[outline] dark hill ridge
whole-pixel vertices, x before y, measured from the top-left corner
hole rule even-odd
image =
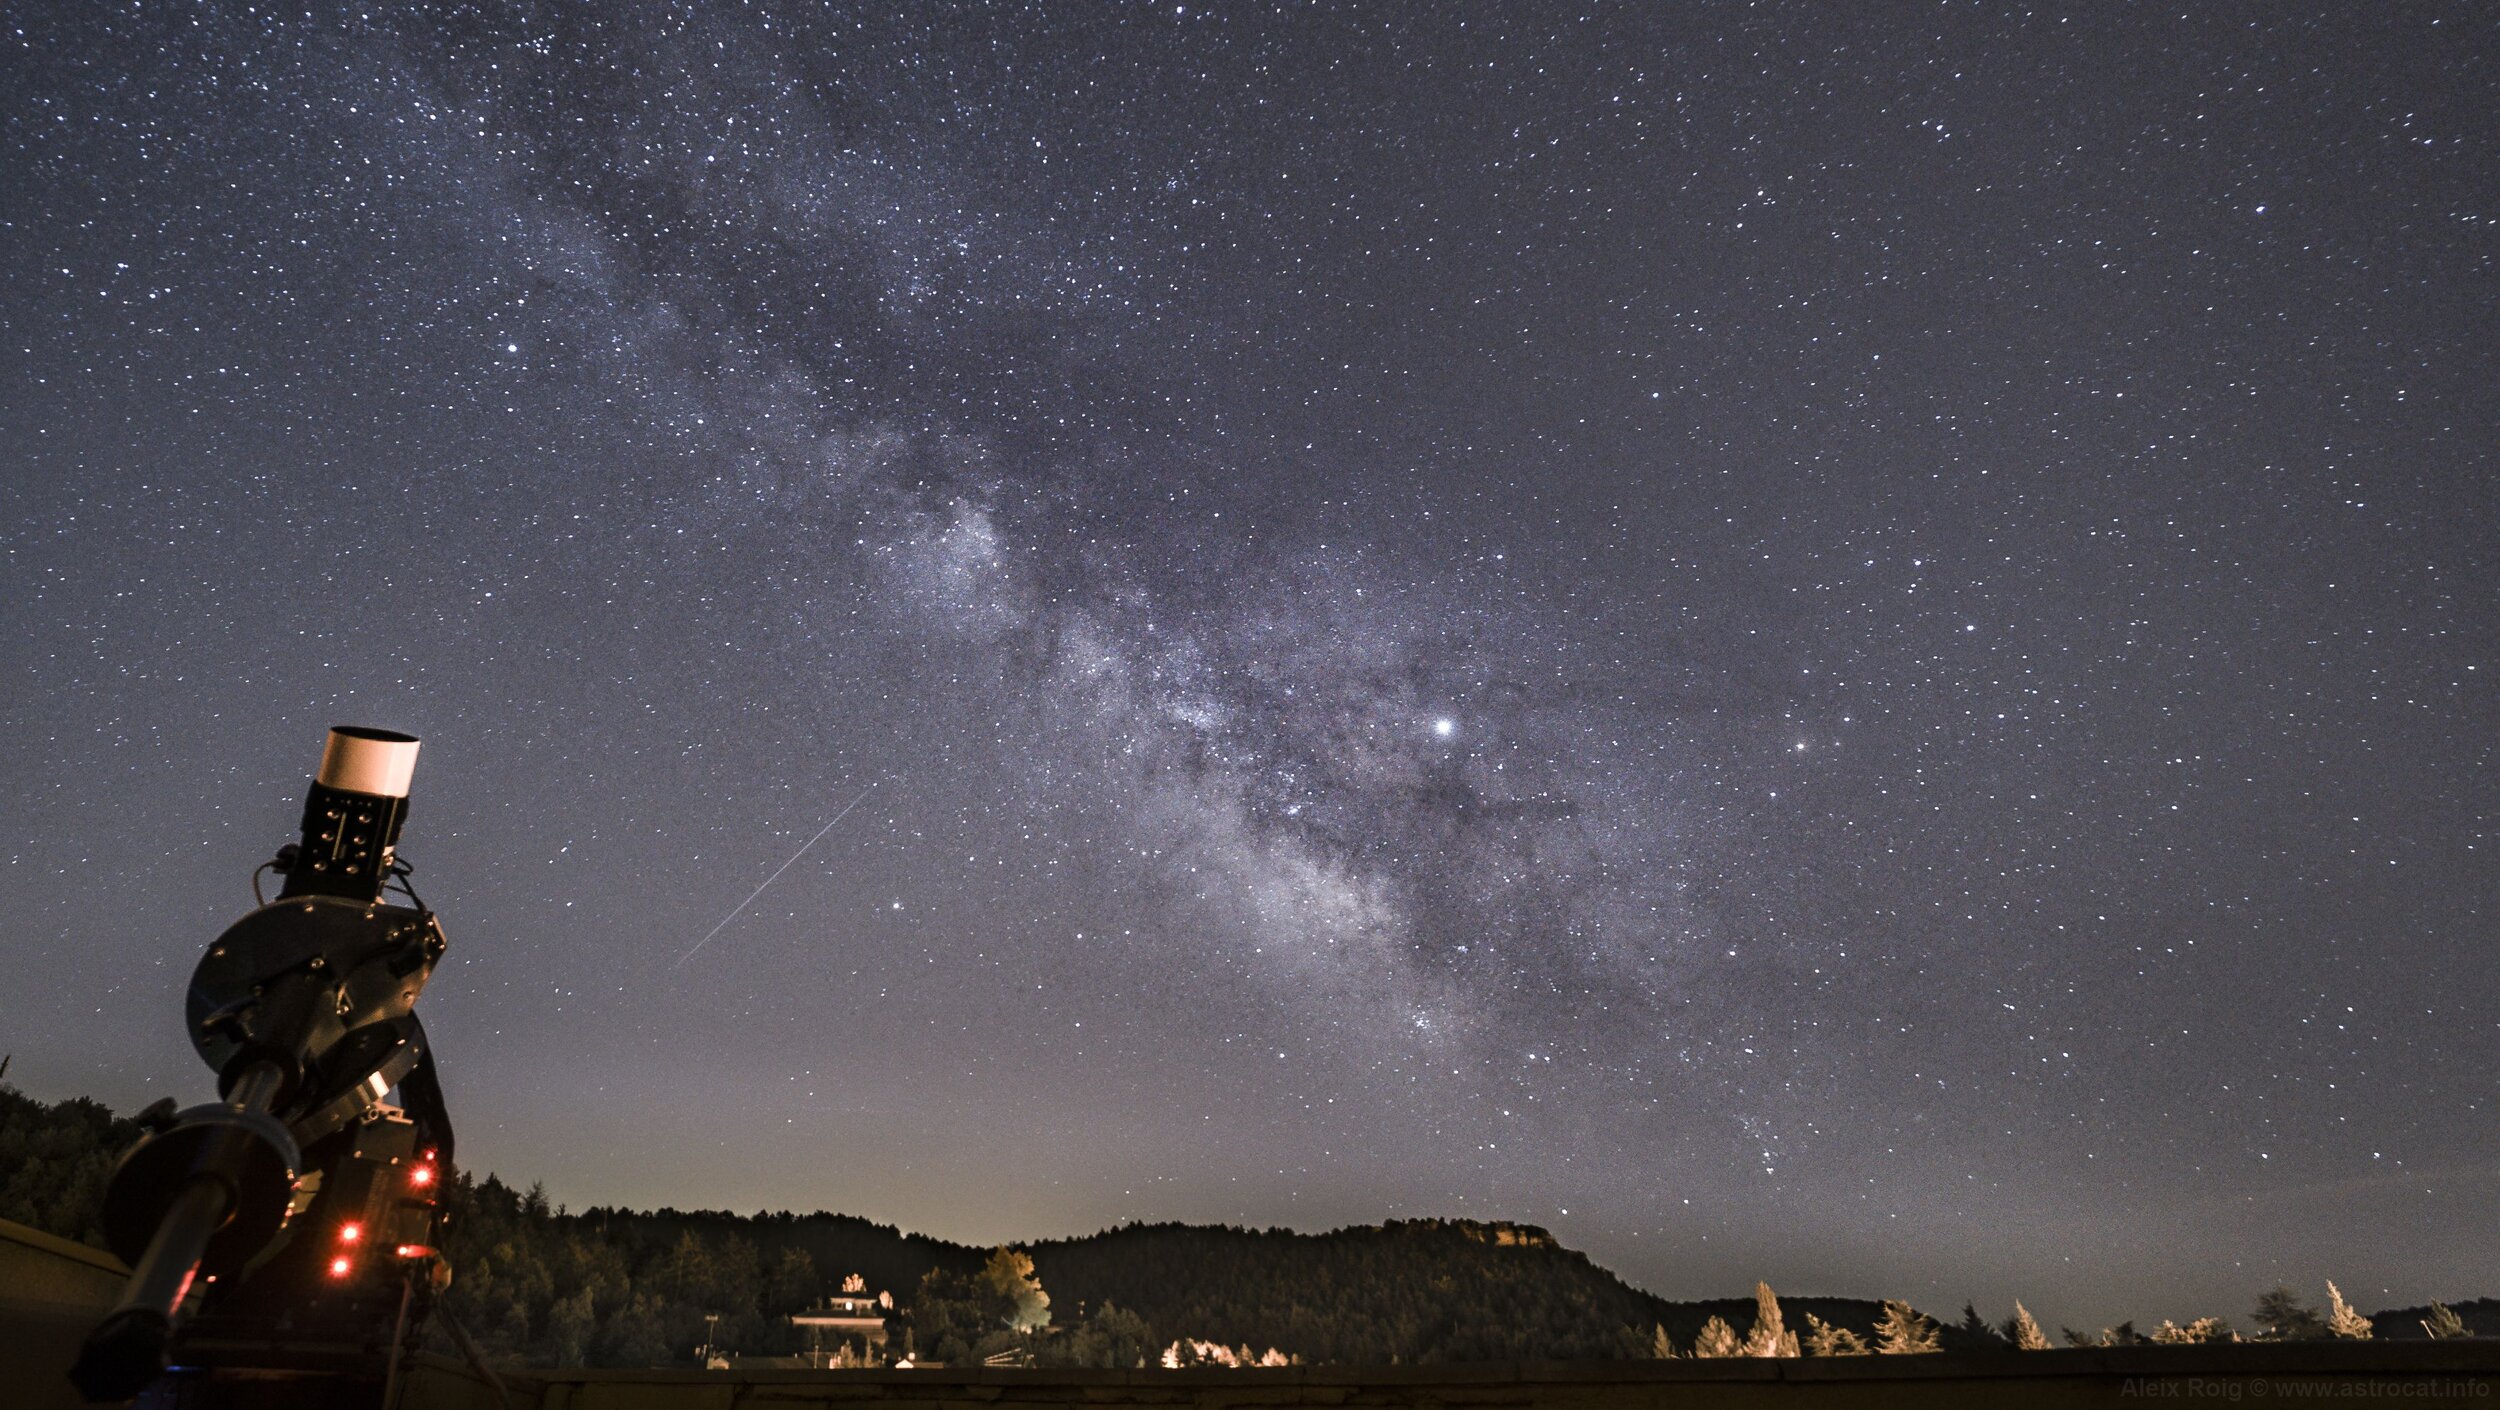
[[[1754,1318],[1751,1298],[1673,1303],[1633,1287],[1530,1224],[1426,1219],[1310,1233],[1176,1224],[1131,1225],[1027,1246],[1060,1327],[1110,1302],[1143,1317],[1161,1343],[1186,1338],[1339,1363],[1613,1359],[1647,1356],[1659,1326],[1684,1349],[1714,1314],[1742,1333]],[[754,1355],[791,1349],[788,1315],[853,1273],[906,1301],[931,1269],[974,1273],[988,1252],[847,1215],[596,1209],[573,1215],[553,1208],[541,1193],[461,1176],[454,1182],[448,1251],[458,1275],[448,1301],[463,1323],[504,1360],[546,1365],[646,1366],[680,1361],[705,1334],[707,1314],[720,1313],[719,1341]],[[0,1217],[101,1247],[96,1217],[107,1169],[141,1128],[82,1098],[44,1105],[0,1084]],[[1866,1299],[1781,1296],[1788,1328],[1801,1332],[1807,1314],[1868,1335],[1880,1308]],[[2420,1338],[2423,1308],[2374,1313],[2381,1338]],[[2500,1300],[2455,1303],[2468,1328],[2483,1336],[2500,1334]]]
[[[2384,1310],[2372,1314],[2374,1339],[2396,1340],[2427,1339],[2428,1333],[2424,1323],[2431,1313],[2428,1305]],[[2449,1305],[2470,1335],[2479,1338],[2500,1338],[2500,1299],[2478,1298]]]
[[[1082,1238],[1031,1244],[1036,1273],[1059,1307],[1072,1298],[1090,1308],[1109,1300],[1142,1315],[1155,1327],[1233,1346],[1275,1347],[1316,1362],[1623,1359],[1648,1356],[1657,1326],[1686,1347],[1712,1314],[1743,1330],[1755,1315],[1751,1298],[1675,1304],[1635,1288],[1533,1225],[1420,1219],[1318,1233],[1164,1224],[1123,1226]],[[1789,1325],[1802,1328],[1806,1311],[1865,1333],[1880,1316],[1879,1304],[1857,1299],[1781,1298]]]
[[[1687,1347],[1708,1316],[1750,1326],[1751,1299],[1674,1304],[1637,1289],[1532,1225],[1463,1220],[1418,1220],[1313,1233],[1169,1224],[1127,1226],[1028,1246],[1061,1327],[1110,1302],[1143,1316],[1161,1342],[1184,1338],[1280,1350],[1313,1362],[1423,1362],[1499,1359],[1613,1359],[1648,1355],[1657,1326]],[[705,1313],[723,1312],[722,1341],[756,1354],[787,1349],[785,1315],[853,1273],[907,1301],[929,1271],[975,1272],[988,1252],[848,1215],[616,1209],[558,1212],[540,1193],[460,1176],[449,1193],[456,1215],[447,1243],[457,1275],[450,1302],[463,1323],[498,1352],[540,1363],[652,1364],[682,1356],[703,1334]],[[0,1087],[0,1215],[93,1243],[103,1172],[139,1129],[89,1101],[43,1105]],[[1865,1332],[1878,1305],[1857,1299],[1783,1298],[1792,1327],[1807,1313]]]
[[[1709,1316],[1722,1316],[1741,1332],[1755,1315],[1752,1298],[1679,1304],[1636,1289],[1534,1225],[1427,1218],[1317,1233],[1171,1223],[1120,1226],[1086,1236],[1025,1244],[1059,1326],[1109,1302],[1143,1316],[1165,1342],[1183,1337],[1263,1351],[1271,1346],[1312,1363],[1621,1359],[1648,1356],[1658,1326],[1687,1348]],[[988,1250],[911,1234],[850,1216],[593,1209],[582,1215],[548,1217],[592,1226],[611,1243],[652,1251],[667,1249],[685,1232],[707,1241],[752,1240],[768,1264],[779,1248],[801,1248],[828,1278],[854,1272],[904,1301],[932,1267],[968,1274],[981,1266]],[[1781,1297],[1791,1327],[1802,1327],[1805,1312],[1870,1335],[1881,1306],[1861,1298]],[[487,1203],[501,1187],[490,1179],[478,1192]]]

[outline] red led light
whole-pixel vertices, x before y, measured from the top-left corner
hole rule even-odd
[[[360,1241],[363,1231],[360,1223],[351,1221],[340,1225],[338,1232],[338,1241],[344,1244],[352,1244]]]
[[[415,1167],[410,1173],[410,1182],[414,1187],[423,1188],[430,1186],[436,1178],[435,1168],[429,1164],[422,1164]]]
[[[430,1247],[418,1244],[402,1244],[396,1250],[397,1256],[403,1259],[418,1259],[430,1256],[434,1252]]]
[[[329,1274],[334,1278],[345,1278],[350,1273],[352,1265],[348,1258],[342,1256],[333,1259],[329,1265]]]

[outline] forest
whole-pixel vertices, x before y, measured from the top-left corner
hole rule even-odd
[[[1679,1356],[1892,1354],[2251,1339],[2500,1335],[2500,1299],[2357,1313],[2332,1286],[2323,1309],[2283,1287],[2262,1294],[2244,1329],[2223,1318],[2047,1334],[2022,1307],[1993,1322],[1971,1307],[1941,1323],[1900,1301],[1773,1295],[1674,1303],[1633,1287],[1533,1226],[1465,1220],[1411,1220],[1318,1233],[1142,1223],[1007,1250],[959,1245],[842,1214],[562,1208],[542,1191],[461,1173],[449,1184],[444,1252],[455,1274],[442,1307],[493,1359],[507,1365],[635,1367],[690,1363],[702,1347],[733,1358],[789,1357],[803,1348],[789,1318],[857,1276],[868,1292],[892,1294],[885,1358],[909,1354],[921,1362],[1120,1367],[1163,1364],[1404,1364],[1496,1360],[1603,1360]],[[101,1247],[97,1217],[112,1162],[141,1135],[141,1125],[85,1098],[45,1104],[0,1084],[0,1218]]]

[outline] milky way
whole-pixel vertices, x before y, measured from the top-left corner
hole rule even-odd
[[[362,721],[426,736],[406,846],[457,945],[427,1001],[467,1158],[572,1202],[836,1208],[968,1240],[1042,1237],[1139,1217],[1325,1225],[1440,1212],[1532,1220],[1660,1292],[1829,1291],[2099,1321],[2234,1313],[2279,1278],[2391,1302],[2487,1294],[2493,1220],[2492,768],[2494,25],[2460,12],[1868,16],[1849,7],[782,11],[552,6],[322,19],[72,10],[17,15],[5,60],[5,654],[9,735],[0,1035],[29,1091],[130,1102],[207,1090],[175,1024],[183,975],[285,830],[323,725]]]

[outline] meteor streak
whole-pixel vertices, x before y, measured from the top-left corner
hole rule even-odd
[[[673,964],[672,968],[681,967],[732,921],[782,874],[865,799],[874,786],[873,781],[838,812],[805,844],[770,875],[702,938]]]

